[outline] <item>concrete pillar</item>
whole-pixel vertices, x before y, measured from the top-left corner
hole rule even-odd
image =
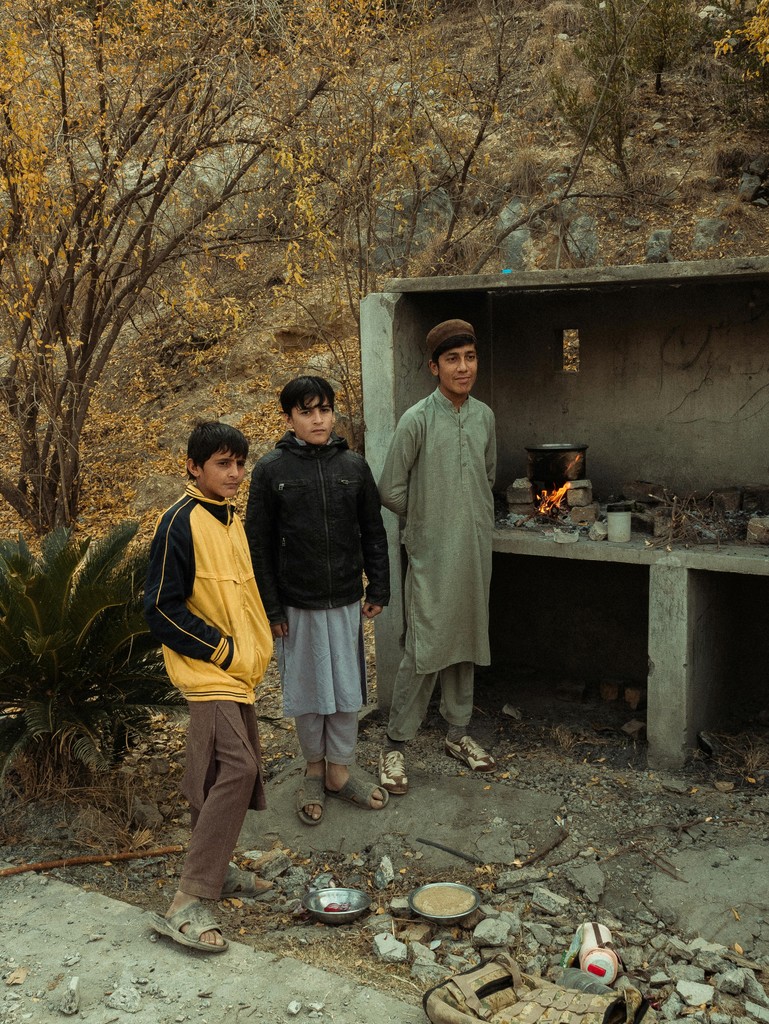
[[[393,339],[395,307],[400,296],[381,293],[367,296],[361,301],[360,314],[362,347],[361,355],[366,457],[375,479],[379,479],[390,440],[397,422],[396,388]],[[403,593],[398,519],[389,510],[383,510],[383,517],[388,535],[391,575],[391,602],[375,621],[375,631],[378,705],[386,710],[390,706],[395,676],[400,660],[404,630]]]
[[[675,555],[650,567],[648,652],[649,656],[647,728],[649,747],[648,763],[654,767],[681,767],[696,743],[697,733],[711,721],[716,712],[719,684],[724,675],[726,654],[719,623],[718,574],[687,569],[679,564]]]

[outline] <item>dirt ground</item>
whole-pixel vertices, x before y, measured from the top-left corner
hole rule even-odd
[[[644,743],[630,738],[622,726],[644,714],[619,699],[607,702],[589,687],[568,690],[531,675],[517,678],[479,671],[474,734],[497,758],[498,770],[489,778],[465,780],[481,796],[492,792],[503,811],[487,823],[474,815],[472,797],[443,859],[435,861],[429,806],[421,811],[421,822],[399,832],[386,817],[349,810],[365,836],[352,851],[337,834],[325,848],[315,829],[300,829],[285,794],[300,766],[292,723],[281,717],[279,688],[273,672],[266,679],[258,706],[269,792],[297,827],[296,841],[277,840],[292,866],[266,901],[223,900],[218,906],[225,934],[258,950],[301,959],[416,1004],[423,988],[412,979],[409,964],[383,966],[371,953],[371,934],[362,928],[328,929],[308,921],[298,904],[308,882],[330,878],[365,889],[382,912],[420,883],[450,878],[474,885],[492,905],[529,907],[527,891],[511,891],[502,884],[510,872],[539,870],[543,883],[570,899],[574,923],[593,917],[612,921],[632,935],[636,920],[656,922],[684,936],[696,933],[755,957],[769,955],[769,913],[760,905],[751,910],[753,875],[745,875],[743,860],[769,840],[769,738],[764,725],[731,737],[709,735],[708,752],[694,751],[689,765],[672,777],[647,769]],[[73,800],[31,803],[10,799],[4,808],[0,859],[15,864],[136,849],[151,851],[185,842],[189,816],[177,789],[183,767],[183,723],[158,718],[154,734],[134,749],[116,784],[97,792],[68,794]],[[53,869],[53,876],[148,910],[163,911],[174,890],[183,855],[175,852],[135,859]],[[421,732],[409,749],[409,766],[417,786],[470,775],[443,754],[441,719],[433,705]],[[373,773],[384,734],[384,716],[373,706],[360,724],[359,764]],[[739,873],[750,879],[748,894],[724,895],[725,905],[717,909],[696,882],[719,887]],[[377,886],[376,872],[386,854],[392,862],[394,879],[384,890]],[[586,865],[600,869],[599,889],[583,877]],[[726,869],[713,881],[705,873],[720,864]],[[549,952],[551,964],[564,952],[556,945]]]

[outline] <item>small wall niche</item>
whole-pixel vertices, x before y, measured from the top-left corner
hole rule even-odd
[[[560,333],[561,371],[568,373],[579,373],[580,369],[580,340],[578,328],[563,328]]]

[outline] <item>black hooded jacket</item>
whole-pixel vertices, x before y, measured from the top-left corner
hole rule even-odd
[[[258,460],[251,477],[245,527],[259,591],[271,625],[286,621],[285,606],[307,609],[335,608],[351,604],[363,597],[363,571],[368,579],[365,597],[371,604],[386,605],[390,597],[388,550],[377,488],[367,462],[359,455],[349,450],[346,440],[333,434],[327,446],[301,445],[290,431],[286,433],[272,451]]]

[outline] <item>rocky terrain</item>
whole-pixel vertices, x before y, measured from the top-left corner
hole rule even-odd
[[[495,752],[499,770],[488,778],[472,777],[442,753],[440,720],[435,707],[409,754],[415,790],[397,804],[400,816],[412,801],[414,818],[400,817],[397,824],[350,809],[347,820],[318,840],[315,830],[291,831],[294,764],[298,753],[290,722],[281,719],[276,680],[267,681],[259,706],[268,775],[268,797],[276,814],[265,831],[255,815],[254,833],[285,836],[258,848],[240,848],[238,859],[274,880],[274,889],[259,900],[224,899],[217,910],[227,936],[262,951],[290,956],[417,1004],[424,990],[450,971],[460,970],[501,948],[513,953],[525,969],[555,977],[578,925],[594,919],[610,927],[630,979],[672,1020],[690,1017],[725,1024],[736,1018],[768,1019],[769,903],[766,887],[769,757],[764,727],[739,737],[703,737],[709,752],[694,752],[690,764],[674,776],[647,769],[643,746],[622,729],[643,712],[588,690],[575,701],[545,697],[545,680],[511,676],[479,678],[476,735]],[[3,819],[3,859],[9,864],[145,846],[146,858],[52,869],[54,876],[148,909],[163,911],[173,890],[182,854],[151,852],[185,842],[187,814],[178,797],[183,745],[182,724],[159,720],[155,734],[134,751],[126,767],[126,800],[96,809],[89,793],[76,794],[77,802],[12,806]],[[468,883],[481,893],[481,907],[470,919],[442,927],[410,912],[407,897],[418,884],[447,880]],[[351,924],[334,928],[314,922],[301,907],[308,887],[338,884],[362,888],[373,900],[369,912]],[[385,724],[373,707],[362,723],[359,762],[374,772]],[[449,841],[430,846],[443,810],[434,794],[442,794],[461,809]],[[494,800],[487,813],[478,809],[479,794]],[[419,801],[427,783],[432,787],[427,805]]]

